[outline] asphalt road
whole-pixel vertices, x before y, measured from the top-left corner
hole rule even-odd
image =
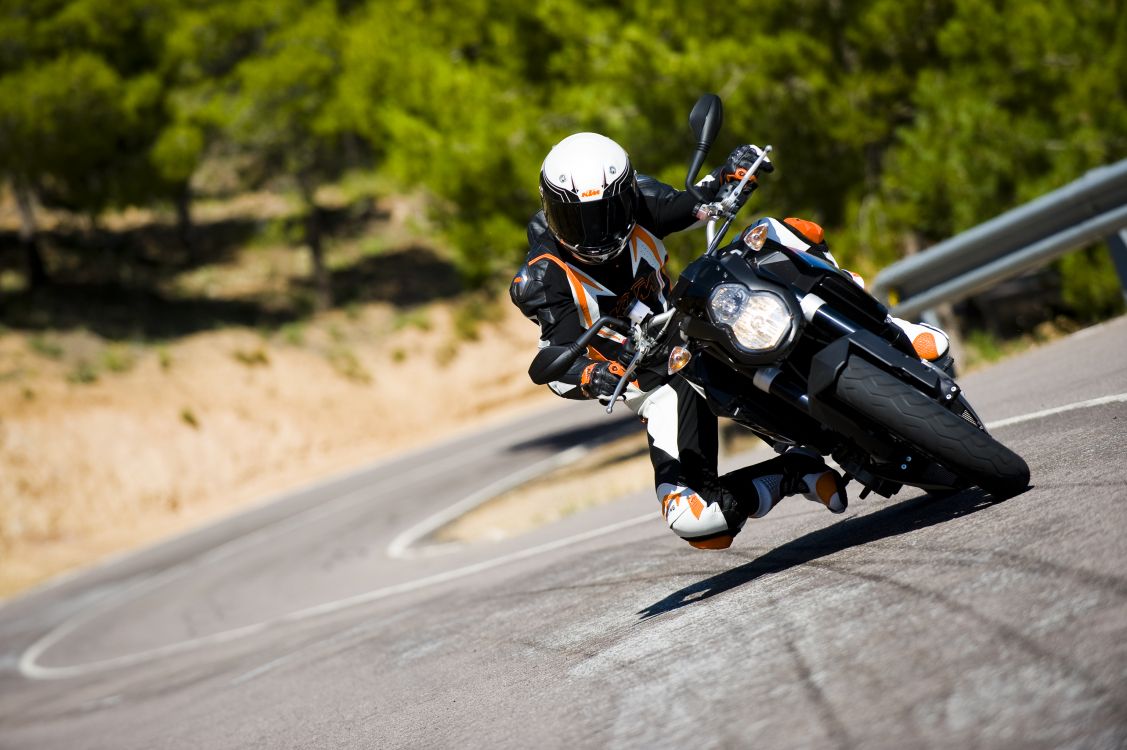
[[[671,747],[1125,747],[1127,736],[1127,319],[1121,319],[964,378],[965,391],[998,437],[1028,459],[1033,488],[1003,502],[975,490],[938,500],[917,492],[855,500],[843,517],[796,497],[747,527],[728,552],[695,551],[667,532],[648,493],[585,512],[509,541],[448,548],[428,547],[426,535],[444,509],[544,470],[561,451],[607,428],[637,429],[629,420],[611,421],[594,405],[571,405],[488,432],[462,438],[286,496],[252,511],[31,592],[0,607],[0,748]]]

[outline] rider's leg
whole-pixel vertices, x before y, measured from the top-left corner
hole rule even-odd
[[[749,517],[763,517],[785,496],[801,493],[824,504],[834,512],[845,510],[846,496],[842,477],[826,466],[816,454],[792,451],[782,456],[717,477],[717,421],[704,400],[680,377],[650,395],[640,407],[639,415],[646,421],[659,502],[670,529],[697,548],[726,549]]]
[[[678,377],[649,394],[641,404],[637,412],[646,424],[651,460],[654,470],[657,495],[664,517],[672,530],[695,546],[722,548],[728,547],[746,517],[732,497],[705,488],[717,488],[717,467],[718,439],[716,419],[703,400],[683,378]]]
[[[802,448],[791,448],[782,457],[787,460],[787,475],[795,477],[796,490],[808,500],[821,503],[833,513],[841,513],[847,509],[848,501],[845,478],[836,471],[828,467],[820,455],[813,450]]]

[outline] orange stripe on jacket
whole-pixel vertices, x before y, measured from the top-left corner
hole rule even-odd
[[[541,260],[546,259],[556,264],[564,271],[567,276],[572,289],[573,293],[579,302],[580,311],[588,327],[594,322],[590,315],[588,307],[587,296],[582,284],[573,270],[564,262],[560,259],[546,253],[528,262],[529,266]]]

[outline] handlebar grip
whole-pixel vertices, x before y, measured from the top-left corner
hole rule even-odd
[[[528,373],[531,380],[535,383],[541,385],[555,381],[564,375],[575,361],[586,349],[588,344],[605,325],[629,330],[629,323],[609,316],[602,316],[584,332],[577,341],[568,346],[551,346],[541,349],[529,367]]]

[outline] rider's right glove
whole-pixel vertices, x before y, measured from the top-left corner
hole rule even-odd
[[[608,400],[613,394],[625,372],[625,368],[619,362],[603,361],[588,364],[582,372],[580,383],[581,392],[589,398],[597,398],[601,400]]]
[[[752,144],[746,144],[738,147],[731,153],[721,170],[720,185],[717,195],[717,199],[724,199],[738,184],[760,156],[760,149]],[[741,207],[758,185],[754,177],[745,187],[737,202],[737,207]],[[774,168],[769,158],[764,159],[758,171],[763,174],[773,172]]]
[[[734,149],[727,159],[722,172],[722,183],[742,180],[747,170],[751,168],[760,155],[760,148],[753,144],[745,144]],[[758,171],[769,174],[775,170],[769,157],[765,157]]]

